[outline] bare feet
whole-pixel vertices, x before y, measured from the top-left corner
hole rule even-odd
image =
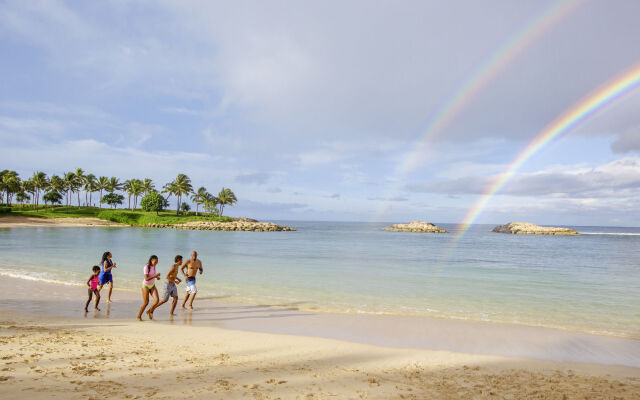
[[[85,308],[85,316],[86,314],[87,312],[88,314],[88,308]]]
[[[143,321],[141,317],[137,317],[137,320],[142,322]]]
[[[190,310],[194,310],[193,306],[191,304],[189,307]]]
[[[101,311],[101,309],[97,307],[95,307],[95,310],[100,311]]]
[[[153,313],[150,311],[148,311],[147,314],[150,320],[153,320]]]
[[[109,299],[107,301],[108,304],[112,303],[112,301],[113,300]]]
[[[175,316],[178,314],[174,313],[170,313],[171,316]]]

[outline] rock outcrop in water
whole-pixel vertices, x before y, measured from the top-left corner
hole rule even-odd
[[[181,224],[150,224],[149,227],[158,228],[164,228],[188,230],[204,230],[227,231],[246,231],[263,232],[286,231],[295,231],[295,229],[286,226],[282,226],[267,222],[260,222],[255,220],[243,219],[238,219],[231,222],[203,221],[194,221]]]
[[[505,225],[496,226],[492,231],[497,233],[514,234],[544,235],[579,235],[579,232],[575,231],[574,229],[557,227],[544,227],[529,223],[513,222]]]
[[[386,231],[403,232],[428,233],[448,233],[444,228],[437,227],[436,225],[428,222],[414,221],[407,224],[394,224],[389,226],[382,229]]]

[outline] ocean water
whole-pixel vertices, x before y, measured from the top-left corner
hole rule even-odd
[[[177,253],[187,257],[192,249],[197,250],[204,266],[204,275],[198,277],[199,297],[246,303],[277,305],[317,311],[425,316],[550,327],[591,333],[640,338],[640,228],[576,227],[582,236],[523,236],[491,233],[491,225],[476,225],[449,251],[457,227],[447,224],[437,224],[449,230],[450,234],[416,234],[381,231],[384,224],[336,222],[279,222],[296,228],[297,232],[227,232],[124,228],[72,228],[36,227],[0,229],[0,275],[12,276],[70,284],[84,284],[104,250],[111,251],[118,267],[114,272],[115,287],[138,291],[141,283],[143,266],[152,253],[160,257],[159,269],[164,275]]]

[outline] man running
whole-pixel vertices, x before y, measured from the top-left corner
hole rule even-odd
[[[193,310],[193,302],[195,298],[197,293],[196,280],[196,274],[199,270],[201,276],[203,272],[202,262],[197,258],[197,252],[193,251],[191,254],[191,258],[185,262],[181,268],[181,273],[185,276],[186,288],[186,296],[182,304],[183,310],[190,297],[189,309]],[[187,269],[187,273],[185,275],[185,268]]]

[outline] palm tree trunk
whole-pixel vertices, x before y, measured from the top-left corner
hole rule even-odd
[[[100,203],[99,207],[101,208],[102,200],[102,195],[103,191],[104,190],[100,189],[100,201],[99,205]]]

